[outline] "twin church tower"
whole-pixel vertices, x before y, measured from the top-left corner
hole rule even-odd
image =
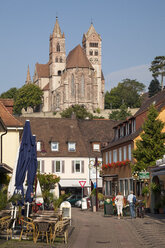
[[[83,35],[82,46],[79,45],[69,52],[68,56],[66,58],[65,45],[65,35],[61,31],[58,21],[57,17],[53,32],[50,36],[49,43],[49,62],[46,64],[42,64],[36,63],[33,79],[33,83],[39,86],[43,92],[43,103],[41,111],[46,112],[57,111],[61,111],[75,104],[84,105],[88,110],[93,111],[97,109],[97,108],[104,109],[104,88],[105,82],[101,67],[101,38],[91,23],[91,25],[87,33]],[[26,82],[27,83],[31,82],[30,79],[29,67],[28,70]]]

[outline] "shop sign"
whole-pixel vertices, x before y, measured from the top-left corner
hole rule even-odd
[[[150,177],[150,176],[149,172],[139,172],[139,179],[149,179]]]

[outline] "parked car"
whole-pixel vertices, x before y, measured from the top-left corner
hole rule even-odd
[[[73,206],[75,206],[75,204],[77,201],[81,201],[82,197],[81,195],[73,195],[69,196],[66,200],[66,201],[71,202],[69,203]]]

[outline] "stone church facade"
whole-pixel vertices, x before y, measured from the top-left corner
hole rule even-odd
[[[104,107],[104,88],[105,82],[101,67],[101,38],[91,23],[91,25],[87,33],[83,35],[82,44],[75,47],[66,57],[65,46],[65,35],[61,33],[61,31],[57,17],[53,32],[50,36],[49,43],[49,62],[46,64],[36,64],[33,78],[33,83],[39,86],[43,91],[43,105],[41,111],[46,112],[61,111],[69,107],[69,106],[77,104],[86,106],[87,110],[93,111],[98,108],[103,111]],[[30,78],[29,67],[28,71],[26,83],[30,83]]]

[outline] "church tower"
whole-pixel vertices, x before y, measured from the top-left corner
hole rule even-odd
[[[102,73],[101,63],[102,53],[102,41],[100,36],[96,31],[93,25],[93,23],[91,23],[90,27],[86,34],[83,35],[82,45],[88,59],[92,65],[95,71],[95,74],[97,79],[94,86],[95,89],[94,94],[95,94],[94,98],[94,102],[97,102],[100,109],[104,109],[104,105],[103,101],[104,95],[104,85]]]
[[[25,83],[26,84],[32,83],[30,74],[29,65],[28,66],[27,75]]]
[[[54,103],[56,96],[55,97],[54,92],[60,85],[61,75],[64,70],[66,66],[66,62],[65,43],[65,39],[64,32],[62,35],[61,30],[58,22],[58,18],[56,16],[56,21],[53,32],[50,36],[49,51],[49,59],[50,79],[50,89],[52,96],[51,94],[52,101],[51,99],[51,104],[54,105]]]

